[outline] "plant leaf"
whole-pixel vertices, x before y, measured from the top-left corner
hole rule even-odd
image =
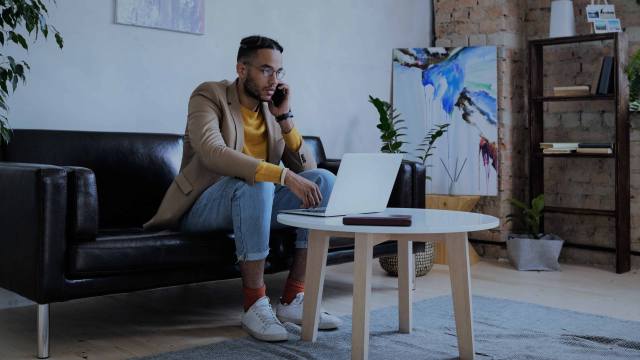
[[[540,214],[544,208],[544,194],[541,194],[532,200],[532,209],[535,213]]]
[[[55,35],[56,42],[61,50],[63,47],[63,39],[59,32],[56,32]]]
[[[521,209],[527,209],[527,205],[520,201],[516,199],[509,199],[510,203],[515,206]]]

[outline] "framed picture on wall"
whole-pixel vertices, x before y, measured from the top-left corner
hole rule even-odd
[[[606,33],[607,31],[607,20],[600,20],[600,19],[593,22],[593,25],[595,33]]]
[[[597,33],[622,32],[621,24],[620,20],[616,18],[617,19],[607,19],[597,20],[593,22],[594,32]]]
[[[586,10],[587,18],[588,22],[595,22],[596,20],[611,19],[615,18],[615,9],[614,5],[610,4],[595,4],[593,2],[589,5],[587,5]]]
[[[205,0],[116,0],[115,22],[119,24],[139,26],[196,34],[204,34],[205,17],[204,4]]]
[[[497,50],[495,46],[480,46],[476,47],[440,48],[406,48],[393,50],[393,106],[401,113],[407,127],[408,149],[415,149],[420,143],[428,130],[440,125],[449,124],[447,132],[437,142],[432,156],[427,159],[427,171],[432,180],[426,183],[426,192],[432,194],[473,195],[496,196],[498,191],[498,121]],[[409,156],[418,157],[415,153]]]
[[[620,19],[616,19],[607,19],[607,31],[610,32],[620,32],[622,31]]]

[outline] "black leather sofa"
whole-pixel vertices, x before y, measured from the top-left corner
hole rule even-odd
[[[233,233],[223,232],[188,235],[173,231],[143,232],[141,225],[153,216],[166,190],[179,169],[183,146],[182,135],[38,130],[15,130],[10,144],[1,148],[0,167],[0,286],[23,296],[39,304],[39,357],[48,357],[48,304],[81,298],[192,283],[240,277],[235,261]],[[390,207],[424,208],[425,167],[420,164],[405,161],[401,165],[389,203]],[[270,238],[270,251],[265,271],[271,273],[286,270],[290,264],[295,234],[293,230],[273,231]],[[346,239],[332,239],[327,264],[348,262],[353,260],[353,242]],[[305,144],[311,148],[319,166],[336,173],[340,160],[327,159],[319,137],[304,137]],[[396,253],[395,243],[390,242],[375,246],[374,256]]]

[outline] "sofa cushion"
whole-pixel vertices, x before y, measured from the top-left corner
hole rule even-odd
[[[115,230],[100,230],[95,241],[69,245],[68,258],[68,278],[75,279],[88,277],[172,269],[196,268],[205,265],[213,264],[225,269],[236,263],[234,235],[232,231],[226,232],[214,232],[195,234],[186,234],[173,231],[147,232],[139,228]],[[280,271],[289,265],[294,249],[295,233],[294,229],[282,229],[271,233],[269,245],[270,250],[265,267],[265,273]]]
[[[205,264],[218,264],[226,266],[235,262],[234,240],[230,235],[222,232],[187,235],[172,231],[152,232],[143,232],[137,228],[128,230],[100,231],[97,236],[96,241],[79,243],[71,245],[68,252],[69,266],[68,277],[73,278],[106,275],[121,273],[140,272],[156,270],[195,267]]]

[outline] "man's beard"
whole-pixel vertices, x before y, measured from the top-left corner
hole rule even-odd
[[[244,83],[244,91],[246,95],[258,101],[258,102],[262,102],[263,101],[260,96],[259,94],[260,92],[256,83],[249,77],[248,76]]]

